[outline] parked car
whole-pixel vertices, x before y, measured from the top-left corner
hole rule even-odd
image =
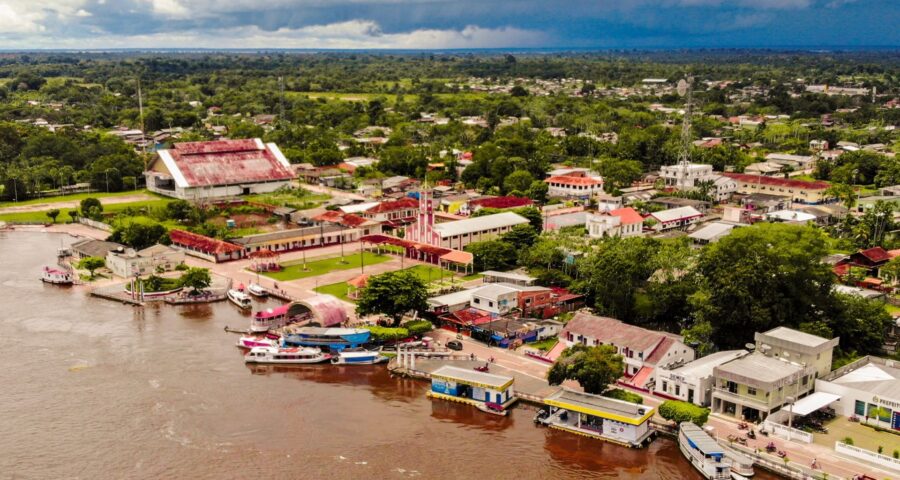
[[[463,343],[457,340],[451,340],[446,343],[447,348],[451,349],[452,350],[459,351],[463,350]]]

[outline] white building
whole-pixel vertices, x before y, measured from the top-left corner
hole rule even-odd
[[[870,424],[900,430],[900,361],[867,356],[838,369],[816,380],[816,393],[833,394],[831,405],[839,415],[859,418],[861,422],[868,420]],[[877,417],[871,413],[876,406],[885,410]]]
[[[512,309],[518,306],[518,290],[514,288],[500,284],[489,284],[474,290],[472,294],[471,306],[480,310],[499,315],[506,314]]]
[[[432,228],[434,233],[438,235],[441,247],[453,249],[462,250],[470,243],[492,239],[510,230],[515,226],[530,223],[527,219],[513,212],[503,212],[495,214],[436,224]]]
[[[685,206],[651,213],[650,216],[658,222],[651,227],[657,231],[664,231],[676,229],[683,229],[698,222],[704,215],[692,206]]]
[[[111,251],[106,255],[106,265],[115,275],[126,278],[142,275],[154,274],[160,271],[170,271],[185,261],[185,252],[160,244],[137,251],[129,248],[123,252]]]
[[[603,192],[603,180],[599,177],[592,177],[585,175],[579,175],[571,174],[560,176],[552,176],[544,180],[548,185],[548,196],[553,197],[578,198],[589,198],[596,194]]]
[[[253,139],[177,143],[170,149],[161,149],[144,173],[148,190],[166,196],[188,200],[201,201],[243,195],[272,192],[283,187],[289,187],[295,176],[287,159],[274,143],[265,144],[259,138]]]
[[[593,238],[614,237],[631,237],[643,235],[643,217],[636,211],[633,208],[628,207],[595,214],[588,214],[586,217],[586,228],[589,236]]]
[[[660,173],[667,187],[685,191],[696,189],[701,182],[711,182],[710,195],[718,202],[724,201],[737,191],[737,183],[714,172],[712,165],[691,163],[686,165],[678,164],[662,167]]]
[[[700,406],[707,406],[711,404],[711,395],[714,384],[713,372],[715,367],[749,354],[744,350],[720,351],[695,360],[675,369],[658,368],[654,390],[658,395],[696,404]]]

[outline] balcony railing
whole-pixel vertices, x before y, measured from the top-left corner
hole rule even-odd
[[[725,388],[719,387],[713,387],[713,392],[718,396],[726,400],[739,402],[744,405],[767,411],[777,405],[770,405],[762,401],[755,397],[747,396],[732,392]]]

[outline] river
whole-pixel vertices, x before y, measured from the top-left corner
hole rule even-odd
[[[142,309],[90,297],[83,290],[42,284],[38,279],[41,266],[52,262],[60,241],[72,242],[69,236],[27,232],[0,232],[0,296],[2,340],[0,379],[0,478],[33,479],[177,478],[214,479],[281,478],[287,479],[420,478],[512,479],[625,478],[701,478],[682,457],[673,441],[658,438],[648,449],[633,450],[532,425],[533,408],[520,406],[508,417],[489,416],[468,406],[428,400],[426,382],[391,377],[382,366],[334,367],[330,365],[250,368],[244,364],[233,335],[223,332],[224,326],[245,327],[249,317],[228,303],[183,307],[152,304]]]

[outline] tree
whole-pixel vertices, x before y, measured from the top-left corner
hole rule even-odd
[[[165,207],[166,215],[169,218],[177,220],[185,220],[190,219],[194,208],[192,204],[185,200],[179,199],[167,203]]]
[[[103,211],[103,207],[100,201],[96,198],[92,197],[84,198],[80,203],[80,207],[81,215],[88,218],[95,219],[99,219]]]
[[[522,170],[517,170],[507,176],[503,183],[503,186],[506,192],[517,191],[523,192],[527,191],[535,180],[533,176],[528,171]]]
[[[649,238],[634,237],[630,238],[612,238],[604,240],[596,251],[589,254],[578,263],[579,280],[572,285],[573,289],[586,295],[599,313],[626,320],[632,318],[634,310],[635,294],[655,271],[654,260],[659,247],[659,241]]]
[[[411,271],[401,270],[382,274],[370,278],[365,289],[361,293],[357,306],[357,314],[361,316],[373,314],[384,314],[390,316],[393,320],[393,325],[397,327],[405,313],[412,311],[424,311],[427,307],[427,287],[420,277]]]
[[[699,290],[689,298],[697,320],[709,322],[712,329],[710,336],[714,344],[721,348],[737,348],[752,340],[755,332],[766,331],[780,325],[796,328],[800,323],[821,318],[829,305],[832,293],[833,273],[820,259],[828,252],[822,233],[811,227],[782,224],[758,224],[753,226],[735,230],[731,235],[705,248],[699,259],[697,269],[701,281]]]
[[[611,192],[623,188],[631,186],[632,182],[640,178],[643,171],[643,166],[640,162],[632,160],[625,160],[613,158],[603,158],[598,165],[598,172],[602,175],[606,185],[606,191]]]
[[[180,279],[182,286],[190,288],[195,292],[206,289],[210,286],[212,281],[209,269],[205,268],[192,267],[185,271],[182,275]]]
[[[832,307],[826,316],[826,324],[831,330],[834,336],[840,337],[840,349],[846,352],[855,351],[862,355],[871,354],[880,354],[884,343],[884,336],[892,321],[890,314],[885,310],[882,302],[852,295],[834,294],[831,300]]]
[[[105,259],[98,257],[85,257],[79,261],[78,266],[80,268],[88,270],[90,273],[90,278],[94,279],[96,270],[105,267]]]
[[[46,212],[46,216],[50,218],[54,224],[55,222],[56,224],[56,219],[59,215],[61,210],[57,209],[52,209]]]
[[[857,195],[854,189],[851,185],[840,183],[834,183],[825,190],[825,195],[831,197],[838,199],[848,210],[851,210],[856,203]]]
[[[466,246],[464,250],[473,254],[474,258],[474,266],[476,271],[493,270],[507,270],[515,265],[518,251],[514,245],[508,242],[501,240],[487,240],[489,241],[474,242]]]
[[[547,201],[549,186],[546,182],[539,180],[534,180],[531,184],[525,194],[535,202],[539,204],[543,204]]]
[[[514,97],[523,97],[528,96],[529,93],[528,90],[520,85],[514,85],[510,90],[510,95]]]
[[[520,224],[513,227],[507,232],[501,235],[500,239],[513,245],[517,251],[520,251],[531,246],[537,238],[537,233],[533,227],[529,224]]]
[[[73,210],[69,210],[68,214],[72,220],[73,223],[78,221],[79,214],[78,210],[74,209]]]
[[[660,405],[657,410],[660,416],[677,424],[684,422],[691,422],[699,426],[704,425],[707,421],[711,410],[696,405],[692,403],[673,400],[667,400]]]
[[[876,424],[880,424],[881,421],[890,422],[890,412],[886,408],[879,406],[875,406],[868,409],[867,418],[873,418],[876,420]]]
[[[110,241],[121,243],[138,250],[143,249],[158,243],[166,244],[170,243],[167,230],[164,225],[150,218],[137,216],[138,217],[128,217],[122,220],[117,221],[110,237]]]
[[[622,374],[624,370],[623,356],[616,354],[616,348],[610,345],[603,345],[590,347],[579,344],[568,348],[564,351],[548,372],[548,382],[552,385],[557,385],[566,380],[577,380],[587,393],[596,394],[603,394]]]

